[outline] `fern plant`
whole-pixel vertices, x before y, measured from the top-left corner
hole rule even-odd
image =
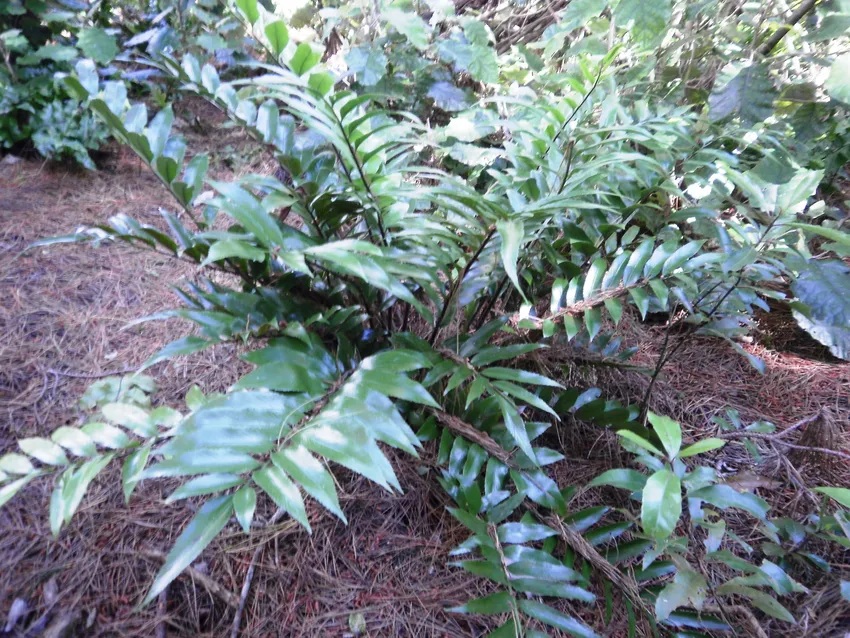
[[[615,595],[627,611],[630,635],[643,625],[723,631],[735,622],[722,608],[727,597],[742,597],[767,614],[793,623],[790,613],[773,597],[803,591],[779,561],[750,562],[745,545],[724,523],[723,511],[736,507],[756,519],[766,538],[782,551],[784,523],[770,521],[765,500],[735,491],[692,457],[721,447],[723,439],[707,438],[683,447],[679,424],[646,408],[605,399],[598,389],[564,388],[538,355],[567,342],[627,362],[616,328],[624,314],[667,313],[672,324],[724,339],[761,370],[764,364],[738,343],[767,298],[782,298],[776,284],[791,279],[796,311],[838,356],[847,356],[846,298],[835,292],[850,288],[843,261],[812,260],[813,237],[826,237],[841,251],[848,234],[807,217],[807,204],[824,171],[797,165],[781,185],[765,179],[760,163],[769,151],[742,125],[714,126],[691,107],[652,101],[631,86],[623,48],[583,57],[568,73],[560,96],[537,87],[497,89],[438,132],[412,112],[397,110],[383,95],[339,89],[314,43],[291,41],[288,26],[254,0],[240,0],[228,8],[253,39],[261,58],[249,64],[250,75],[228,81],[192,54],[159,56],[146,62],[218,108],[279,163],[276,175],[249,175],[226,182],[208,178],[209,160],[172,132],[174,115],[170,105],[151,117],[144,103],[130,103],[122,82],[100,80],[91,61],[82,61],[64,82],[156,175],[177,205],[156,228],[122,215],[54,241],[124,241],[226,274],[230,287],[207,278],[175,290],[183,306],[139,321],[180,317],[196,330],[152,355],[141,368],[237,339],[263,344],[243,356],[254,368],[222,396],[190,391],[185,411],[150,407],[151,379],[140,374],[92,388],[85,401],[91,421],[19,442],[20,451],[0,457],[0,505],[37,477],[53,476],[50,525],[56,535],[77,510],[91,481],[111,462],[121,460],[123,491],[128,499],[139,481],[176,476],[184,481],[167,499],[203,498],[203,505],[181,534],[142,603],[147,603],[194,560],[233,516],[250,531],[258,498],[268,498],[310,532],[304,493],[344,521],[331,469],[338,464],[390,490],[402,489],[382,445],[417,455],[424,441],[436,441],[441,485],[458,506],[449,510],[472,534],[453,554],[461,567],[500,586],[495,594],[459,607],[458,612],[506,614],[495,636],[541,636],[527,619],[582,637],[596,634],[556,601],[594,602],[594,577],[600,577],[609,621]],[[558,485],[545,468],[564,457],[537,441],[552,424],[572,418],[616,431],[647,473],[629,468],[608,471],[583,488]],[[627,507],[571,508],[577,489],[624,488],[640,506],[639,517]],[[708,580],[704,561],[744,572],[721,583]],[[688,541],[696,530],[706,535],[704,552]],[[654,377],[675,352],[665,348]],[[452,172],[452,160],[478,166]],[[840,538],[836,526],[816,530]]]

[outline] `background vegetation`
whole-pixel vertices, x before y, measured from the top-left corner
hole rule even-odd
[[[571,0],[553,3],[343,3],[319,7],[238,0],[231,4],[180,2],[143,6],[12,4],[3,9],[4,98],[0,131],[5,146],[95,165],[88,152],[111,135],[137,155],[172,198],[158,225],[121,214],[36,245],[122,242],[197,265],[203,276],[174,290],[182,305],[140,320],[184,319],[194,329],[152,355],[135,374],[97,380],[80,399],[80,419],[45,436],[22,437],[0,461],[0,504],[37,479],[53,481],[48,518],[54,536],[70,523],[95,478],[116,462],[126,500],[144,479],[169,485],[168,504],[189,499],[194,515],[178,536],[140,604],[157,600],[218,534],[237,525],[247,533],[282,522],[313,532],[320,509],[347,520],[339,488],[339,467],[393,492],[402,490],[398,469],[414,462],[426,479],[442,488],[467,536],[443,559],[487,582],[485,595],[452,608],[452,613],[494,616],[469,630],[495,636],[620,635],[783,632],[810,610],[793,604],[816,587],[833,603],[811,616],[823,636],[847,619],[850,490],[835,481],[807,482],[787,456],[793,450],[846,462],[834,415],[822,406],[783,429],[763,420],[745,424],[734,410],[705,415],[698,429],[686,432],[655,394],[669,364],[697,340],[731,349],[762,375],[768,365],[749,347],[759,314],[781,307],[836,361],[850,358],[850,235],[845,231],[850,91],[850,7],[840,2],[764,3]],[[237,343],[249,368],[224,394],[192,388],[180,407],[157,402],[154,379],[141,373],[162,361]],[[205,104],[218,109],[273,169],[218,179],[208,154],[194,151],[175,125],[203,127]],[[575,485],[558,480],[567,435],[582,423],[613,444],[608,469]],[[780,459],[803,506],[781,511],[762,492],[776,480],[720,468],[731,447],[744,465]],[[642,322],[663,326],[657,358],[647,366],[628,330]],[[639,392],[591,386],[586,366],[641,377]],[[248,569],[240,595],[219,592],[233,609],[232,635],[239,634],[254,569]],[[254,519],[266,501],[276,508],[263,522]],[[352,613],[350,631],[367,631]]]

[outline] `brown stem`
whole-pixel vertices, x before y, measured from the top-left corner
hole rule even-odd
[[[579,532],[556,515],[552,515],[547,520],[548,524],[557,531],[564,542],[602,574],[607,580],[617,586],[633,605],[635,609],[642,612],[642,619],[646,624],[646,619],[652,617],[652,612],[640,597],[639,587],[633,578],[617,569],[596,550]],[[646,635],[650,635],[647,631]]]
[[[156,638],[166,638],[167,634],[167,625],[166,618],[168,594],[168,586],[159,594],[157,604],[157,615],[159,619],[155,632]]]
[[[599,553],[580,533],[554,514],[547,519],[547,523],[558,532],[562,539],[584,559],[597,569],[611,582],[618,586],[631,602],[636,609],[643,612],[644,619],[652,615],[640,597],[639,589],[634,579],[618,570]],[[518,465],[511,459],[511,455],[486,433],[482,432],[459,418],[440,410],[431,410],[440,423],[462,437],[482,447],[489,455],[513,469],[519,469]],[[534,506],[528,506],[541,521],[543,518]]]
[[[445,299],[439,316],[436,322],[433,330],[429,338],[429,343],[432,345],[436,342],[442,323],[454,297],[472,266],[478,259],[486,246],[496,231],[496,227],[492,226],[476,251],[464,267],[463,270],[452,285]]]
[[[792,28],[798,22],[817,5],[818,0],[804,0],[794,13],[792,13],[788,20],[765,41],[759,49],[759,53],[764,56],[769,55],[772,51]]]
[[[789,443],[780,439],[780,437],[802,425],[809,423],[819,418],[820,412],[781,432],[772,434],[768,434],[748,432],[735,432],[718,434],[717,438],[726,440],[753,439],[766,440],[778,445],[797,450],[812,452],[835,456],[846,460],[850,460],[850,454],[841,451],[818,447],[800,445]]]
[[[241,592],[239,601],[232,625],[231,634],[231,638],[238,638],[241,620],[247,600],[254,574],[256,564],[266,543],[262,542],[257,545],[252,556]],[[266,526],[275,525],[286,512],[284,508],[279,508],[268,522]]]
[[[758,638],[769,638],[767,633],[763,629],[754,615],[746,606],[740,605],[724,606],[725,610],[732,613],[738,614],[746,619],[752,630],[752,635]],[[704,605],[702,611],[713,613],[722,613],[722,608],[718,605]]]

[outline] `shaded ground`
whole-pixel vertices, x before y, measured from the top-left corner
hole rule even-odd
[[[28,161],[0,164],[0,437],[0,453],[14,448],[17,437],[48,433],[64,423],[77,423],[76,401],[93,376],[139,364],[163,344],[185,334],[177,322],[151,323],[122,332],[126,322],[177,304],[168,286],[198,275],[192,266],[125,246],[57,246],[22,252],[32,241],[125,212],[147,223],[159,223],[158,207],[169,202],[155,178],[139,168],[136,158],[115,148],[105,168],[96,174],[73,172]],[[193,566],[232,593],[240,591],[254,548],[264,546],[242,624],[242,636],[343,636],[354,613],[361,613],[371,636],[482,636],[486,623],[446,613],[445,608],[481,594],[482,583],[447,565],[447,554],[466,534],[445,511],[446,501],[432,474],[433,449],[418,463],[401,458],[396,465],[405,494],[392,496],[358,478],[339,472],[342,504],[350,522],[347,528],[316,506],[309,512],[315,532],[312,537],[286,523],[245,536],[231,524]],[[159,558],[193,514],[190,504],[162,505],[168,484],[143,485],[125,507],[115,468],[99,477],[70,527],[52,540],[47,523],[48,482],[33,484],[0,511],[0,633],[15,598],[26,602],[25,622],[43,626],[67,615],[77,622],[70,636],[152,636],[164,627],[169,636],[228,636],[234,611],[193,577],[183,576],[171,586],[165,604],[134,609],[161,563]],[[714,431],[711,418],[734,406],[745,422],[767,418],[783,428],[820,410],[825,417],[806,445],[824,444],[846,451],[850,365],[824,361],[816,345],[801,341],[780,311],[762,320],[759,341],[747,348],[767,360],[767,374],[762,378],[726,345],[710,339],[693,339],[682,349],[653,394],[653,408],[681,419],[687,433]],[[798,517],[807,497],[798,480],[810,485],[844,480],[848,464],[819,456],[786,456],[768,445],[759,473],[784,486],[764,494],[780,513]],[[193,382],[207,391],[226,390],[243,371],[233,345],[223,346],[153,368],[160,389],[156,401],[177,405]],[[553,471],[560,485],[583,483],[607,468],[623,464],[612,434],[565,422],[548,443],[568,455]],[[792,610],[802,624],[796,635],[831,636],[850,625],[832,589],[812,587],[812,595],[798,597]],[[600,385],[626,400],[641,399],[649,377],[590,364],[571,365],[564,376],[576,386]],[[663,328],[641,326],[625,317],[627,338],[643,346],[633,362],[651,367],[663,341]],[[263,170],[262,158],[252,157],[241,140],[222,138],[212,150],[227,149],[254,163],[251,170]],[[731,445],[715,456],[718,465],[735,468],[745,458],[740,447]],[[554,372],[573,353],[551,350],[547,356]],[[229,174],[227,156],[215,154],[213,168],[220,178]],[[614,616],[607,635],[626,635],[622,619]],[[188,130],[196,143],[209,147],[210,140]],[[579,504],[591,505],[593,495],[583,494]],[[771,636],[790,630],[777,624]],[[257,517],[266,520],[273,512],[267,508]],[[850,561],[837,556],[837,569]],[[584,606],[585,615],[601,612]]]

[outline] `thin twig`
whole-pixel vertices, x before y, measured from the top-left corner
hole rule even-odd
[[[158,596],[157,609],[157,615],[159,619],[155,632],[156,638],[166,638],[167,632],[166,614],[167,612],[168,586],[166,586]]]
[[[655,370],[651,379],[643,400],[641,410],[641,421],[645,425],[648,412],[649,403],[655,383],[663,368],[687,341],[687,336],[678,340],[666,355],[667,343],[672,326],[668,326],[668,329],[662,351]],[[728,297],[740,284],[744,277],[739,275],[733,285],[725,292],[706,316],[706,322],[710,320],[714,314]],[[718,287],[715,285],[708,292],[703,295],[693,304],[694,310],[698,310],[698,304],[705,299],[708,294]],[[675,326],[682,322],[684,318],[673,322]]]
[[[769,434],[743,431],[730,432],[717,434],[716,438],[727,440],[741,439],[746,438],[776,439],[796,430],[815,421],[822,415],[819,410],[817,413],[803,419],[791,426],[781,431]]]
[[[545,157],[569,124],[575,117],[596,89],[601,79],[605,69],[604,67],[600,67],[598,74],[593,84],[583,98],[575,108],[569,117],[562,125],[556,135],[547,147],[543,155]]]
[[[761,626],[756,618],[748,608],[742,605],[724,606],[728,612],[739,614],[747,620],[753,632],[753,636],[757,638],[769,638],[768,635]],[[713,613],[721,613],[721,606],[713,605],[704,605],[702,611]]]
[[[47,372],[56,376],[62,376],[74,378],[89,379],[94,379],[103,378],[111,376],[116,376],[134,373],[138,372],[138,368],[128,367],[130,368],[124,368],[114,371],[98,373],[78,373],[63,371],[52,369],[47,369]]]
[[[439,334],[441,326],[450,305],[455,295],[462,284],[470,269],[478,259],[496,231],[496,227],[494,224],[490,229],[475,252],[466,264],[456,280],[452,285],[443,304],[442,308],[433,330],[429,338],[429,344],[434,345]]]
[[[755,433],[750,433],[745,436],[737,437],[727,437],[730,438],[745,438],[766,439],[778,445],[781,445],[792,449],[810,452],[815,452],[839,457],[844,459],[850,461],[850,454],[843,452],[826,448],[798,445],[775,439],[770,435]],[[727,438],[722,436],[719,438]]]
[[[618,587],[623,594],[629,599],[635,609],[641,611],[642,620],[646,625],[646,619],[652,617],[652,612],[640,596],[639,588],[636,582],[631,576],[620,571],[607,560],[574,528],[557,515],[551,515],[547,521],[559,534],[564,542],[601,573],[609,581]]]
[[[836,450],[826,448],[800,445],[789,443],[780,438],[820,418],[821,412],[815,414],[804,419],[782,431],[769,434],[762,433],[741,431],[717,434],[716,437],[725,440],[754,439],[765,440],[775,444],[798,450],[814,452],[836,456],[850,461],[850,454]]]
[[[238,602],[234,594],[216,581],[189,565],[183,572],[199,583],[212,594],[218,597],[229,606],[235,608],[238,606]],[[163,561],[166,559],[166,555],[161,552],[153,550],[142,550],[141,555],[147,558]]]
[[[495,458],[509,467],[516,468],[516,464],[511,459],[511,455],[486,433],[479,430],[455,416],[441,410],[432,410],[432,412],[440,423],[469,441],[478,445],[486,451],[490,456]]]
[[[242,588],[236,613],[233,621],[231,633],[231,638],[238,638],[241,620],[247,600],[254,574],[256,564],[266,543],[260,543],[255,549],[250,562],[244,583]],[[275,524],[286,512],[284,508],[279,508],[265,526],[267,527]]]
[[[818,0],[804,0],[795,12],[789,17],[787,21],[768,38],[759,49],[759,53],[764,56],[769,55],[773,50],[797,22],[798,22],[817,5]]]

